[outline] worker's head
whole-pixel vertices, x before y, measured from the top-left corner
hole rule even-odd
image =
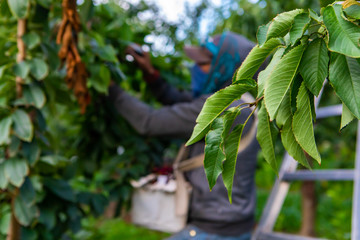
[[[212,93],[218,90],[225,85],[225,83],[230,81],[236,69],[240,66],[242,59],[240,59],[240,44],[239,44],[241,36],[231,32],[226,32],[220,35],[216,35],[212,38],[208,38],[202,43],[200,47],[190,46],[185,46],[184,51],[189,58],[195,61],[195,66],[191,69],[192,81],[192,87],[195,98],[196,97],[202,94]]]

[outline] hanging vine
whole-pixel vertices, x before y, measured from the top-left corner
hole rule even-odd
[[[77,47],[77,34],[80,30],[80,19],[76,9],[76,0],[63,0],[62,4],[63,10],[62,17],[62,21],[58,33],[56,40],[57,44],[62,44],[61,48],[58,54],[60,59],[62,63],[66,63],[67,73],[65,80],[69,88],[74,90],[75,95],[80,106],[82,113],[85,113],[86,108],[90,101],[90,97],[89,93],[87,89],[86,82],[88,75],[86,71],[85,64],[81,60]]]

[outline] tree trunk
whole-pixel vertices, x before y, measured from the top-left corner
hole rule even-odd
[[[20,240],[21,228],[21,227],[16,218],[15,219],[14,208],[14,203],[16,196],[15,194],[12,198],[12,204],[11,202],[12,208],[12,212],[11,217],[10,224],[7,237],[6,240]]]
[[[315,236],[315,229],[316,209],[317,201],[315,191],[315,182],[313,181],[304,181],[301,187],[302,199],[302,227],[301,225],[300,235],[307,236]]]
[[[105,218],[108,219],[114,218],[115,216],[118,204],[118,201],[110,201],[109,204],[105,210],[104,215]]]
[[[26,20],[24,19],[20,19],[18,20],[17,29],[17,46],[18,50],[17,59],[16,59],[18,63],[24,60],[26,56],[26,47],[24,42],[22,39],[22,38],[26,31]],[[21,77],[17,76],[16,79],[16,88],[17,98],[21,98],[22,96],[22,84],[23,80]]]

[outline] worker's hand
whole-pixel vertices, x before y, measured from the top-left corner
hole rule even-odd
[[[155,68],[152,66],[150,58],[150,54],[147,52],[143,51],[143,56],[140,55],[136,53],[136,52],[132,47],[128,46],[126,50],[126,53],[132,55],[137,63],[144,73],[150,75],[154,73],[155,72]]]

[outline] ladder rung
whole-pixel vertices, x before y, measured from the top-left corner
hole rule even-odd
[[[259,235],[257,238],[257,240],[326,240],[328,239],[320,238],[315,238],[302,236],[289,234],[279,233],[274,232],[270,233],[259,233]]]
[[[316,118],[319,119],[327,117],[337,116],[341,116],[342,112],[342,105],[340,104],[338,105],[336,105],[324,107],[318,108],[316,111]]]
[[[336,169],[334,170],[299,170],[295,172],[291,173],[287,173],[285,172],[282,178],[283,181],[308,180],[332,180],[339,181],[341,180],[346,181],[350,181],[354,179],[354,170],[352,169]]]

